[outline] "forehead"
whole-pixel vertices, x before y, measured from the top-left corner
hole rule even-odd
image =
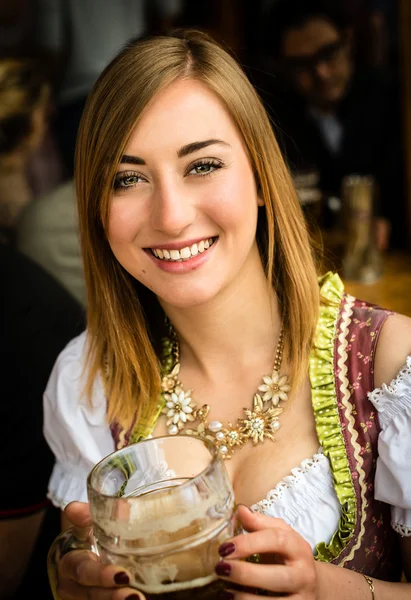
[[[196,141],[215,138],[228,137],[232,139],[241,137],[229,112],[221,100],[201,82],[190,80],[180,80],[171,84],[155,96],[144,111],[139,121],[133,130],[126,148],[163,147],[171,146],[174,148]]]
[[[306,22],[303,26],[290,29],[283,36],[281,48],[283,56],[289,58],[310,56],[314,54],[325,45],[337,41],[340,37],[339,33],[335,26],[327,20],[320,17],[316,17]]]

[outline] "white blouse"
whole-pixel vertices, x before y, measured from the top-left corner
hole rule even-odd
[[[83,393],[86,335],[84,331],[80,336],[73,339],[60,354],[53,368],[44,396],[44,432],[46,439],[55,455],[56,462],[50,479],[48,495],[54,505],[62,509],[71,501],[87,501],[86,479],[93,466],[104,457],[115,450],[114,441],[106,421],[106,399],[101,381],[97,378],[93,392],[93,407]],[[403,536],[411,536],[411,355],[389,386],[384,384],[369,394],[370,400],[378,412],[381,431],[379,436],[375,483],[375,498],[391,505],[392,527]],[[308,541],[313,550],[319,542],[329,543],[338,526],[341,513],[341,507],[334,488],[329,460],[319,448],[318,453],[306,460],[272,489],[265,498],[255,504],[253,508],[267,515],[283,519]]]

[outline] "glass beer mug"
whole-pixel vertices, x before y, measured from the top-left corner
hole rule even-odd
[[[73,528],[60,535],[49,550],[48,565],[51,588],[57,576],[57,563],[62,554],[73,548],[89,549],[98,554],[102,562],[118,564],[128,569],[132,576],[131,585],[140,590],[149,598],[191,598],[194,593],[196,598],[214,598],[217,589],[221,587],[214,570],[219,559],[218,547],[236,532],[236,514],[233,490],[223,461],[216,446],[211,442],[188,436],[167,436],[145,440],[126,447],[107,456],[94,467],[87,478],[88,496],[93,522],[92,530],[87,540],[76,539]]]
[[[379,279],[382,273],[381,256],[376,244],[375,231],[374,206],[375,184],[374,180],[371,176],[349,175],[344,178],[342,184],[342,192],[345,215],[345,225],[346,241],[344,255],[342,261],[342,269],[343,277],[348,280],[357,280],[369,284],[373,283]]]

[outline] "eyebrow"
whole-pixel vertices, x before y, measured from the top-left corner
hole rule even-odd
[[[225,141],[218,139],[209,139],[207,140],[194,142],[186,145],[181,148],[177,153],[178,157],[181,158],[211,145],[218,144],[227,146],[231,146]]]
[[[230,144],[222,140],[218,139],[208,139],[208,140],[193,142],[184,146],[178,150],[177,155],[179,159],[211,145],[219,144],[224,145],[230,147]],[[134,164],[139,165],[145,165],[146,163],[143,159],[137,156],[129,155],[126,154],[121,157],[120,163]]]

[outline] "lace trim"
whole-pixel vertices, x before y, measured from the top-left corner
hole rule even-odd
[[[409,528],[402,524],[397,522],[391,521],[391,525],[393,529],[403,537],[411,537],[411,528]]]
[[[283,479],[272,489],[267,493],[264,499],[252,505],[252,509],[258,512],[263,513],[273,505],[278,500],[282,497],[286,490],[293,488],[299,481],[311,471],[321,462],[326,459],[321,450],[311,458],[306,459],[301,463],[300,467],[293,468],[290,475],[287,476]]]
[[[404,383],[408,378],[411,382],[411,355],[406,358],[406,363],[400,370],[395,378],[391,381],[389,385],[383,383],[381,388],[377,388],[372,391],[368,395],[369,400],[373,403],[376,408],[381,404],[381,401],[385,399],[386,395],[396,395],[398,387]]]
[[[73,500],[87,502],[87,488],[86,484],[87,476],[87,470],[81,467],[76,467],[72,465],[66,465],[56,462],[54,466],[50,479],[47,497],[51,501],[53,505],[62,510]]]

